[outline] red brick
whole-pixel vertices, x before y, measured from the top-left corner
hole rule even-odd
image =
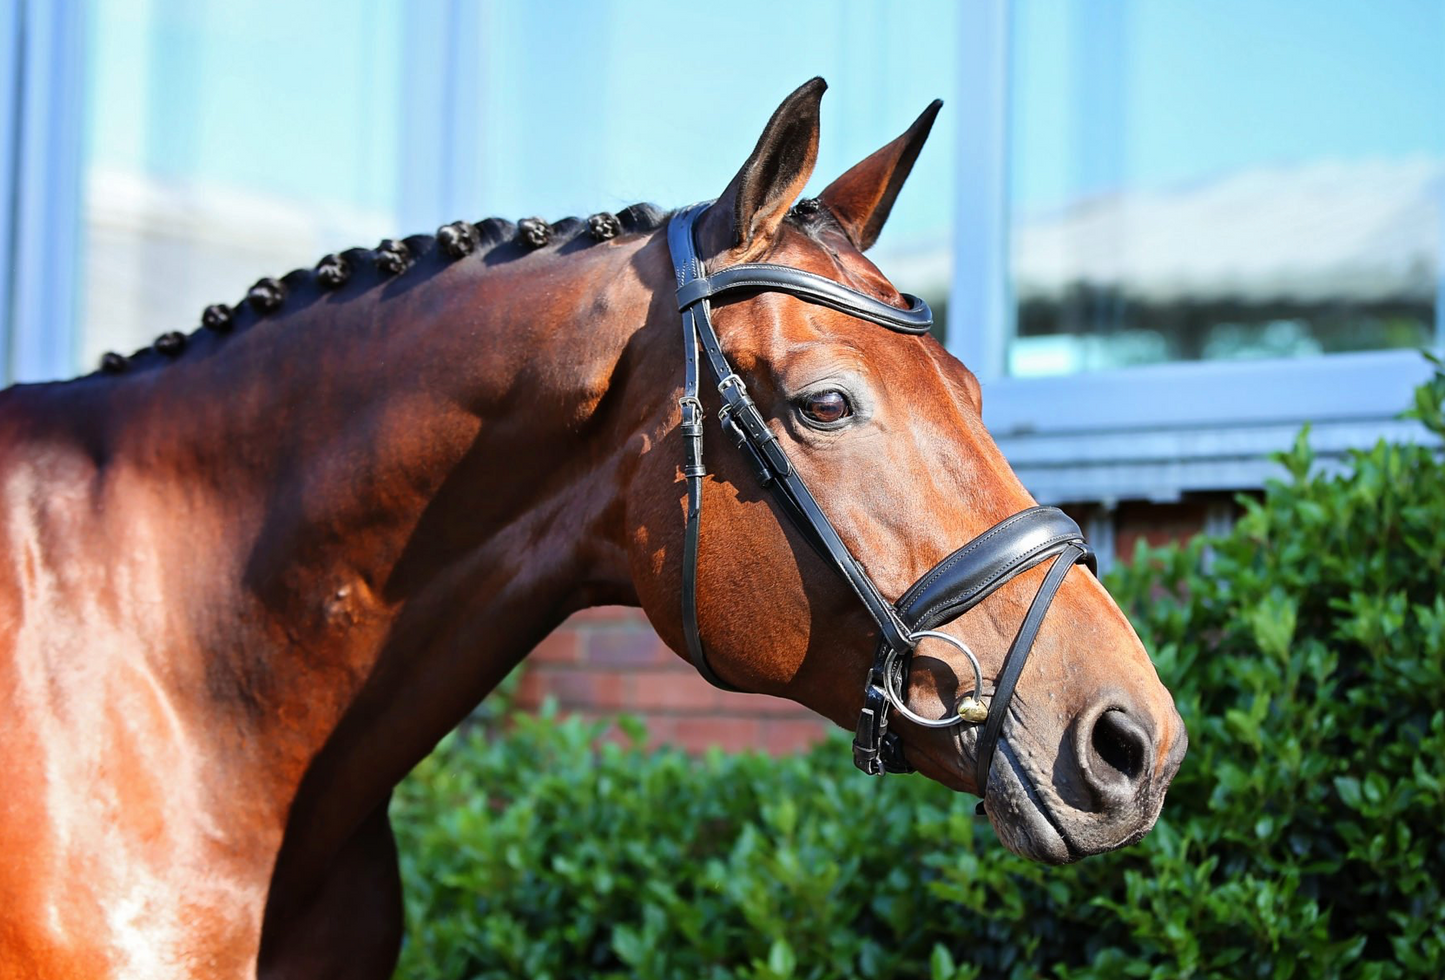
[[[649,628],[645,615],[641,610],[634,607],[616,606],[601,606],[582,610],[574,614],[567,622],[576,625],[634,623]]]
[[[1139,539],[1145,540],[1152,548],[1173,542],[1185,542],[1202,530],[1206,519],[1206,506],[1197,500],[1172,504],[1130,503],[1121,504],[1115,514],[1116,538],[1116,555],[1126,561],[1132,558]]]
[[[545,693],[556,697],[560,706],[571,708],[584,708],[610,712],[623,708],[623,676],[609,671],[546,668],[542,667],[529,672],[528,677],[537,676]]]
[[[676,736],[675,729],[676,718],[667,716],[643,715],[640,715],[648,733],[647,747],[651,749],[674,745]]]
[[[531,663],[579,663],[582,658],[582,637],[577,629],[565,624],[544,639],[534,648],[529,657]]]
[[[674,731],[671,744],[690,752],[698,752],[713,746],[732,752],[761,747],[761,725],[758,719],[721,716],[703,716],[699,717],[678,717],[672,721]]]
[[[546,682],[536,669],[530,668],[525,670],[518,685],[515,695],[515,700],[517,707],[526,710],[534,710],[540,706],[546,694]]]
[[[834,726],[825,720],[815,716],[805,719],[770,719],[762,723],[762,747],[772,755],[781,755],[802,752],[823,740]]]
[[[754,715],[772,717],[817,717],[810,710],[795,702],[782,698],[743,692],[719,692],[718,709],[724,713],[743,715]]]
[[[665,662],[676,657],[650,629],[622,628],[588,631],[584,636],[584,658],[586,663],[604,666],[636,666]]]
[[[629,708],[625,696],[625,677],[615,673],[607,672],[594,674],[595,688],[594,706],[613,712]]]
[[[712,711],[718,703],[718,692],[698,675],[673,670],[640,669],[628,672],[624,688],[626,703],[629,710],[671,712]]]

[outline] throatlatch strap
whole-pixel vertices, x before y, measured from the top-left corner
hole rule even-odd
[[[706,473],[702,452],[704,411],[699,396],[700,382],[697,352],[698,344],[695,310],[682,310],[684,362],[684,379],[683,394],[679,401],[681,413],[680,432],[685,443],[683,472],[687,489],[687,512],[685,528],[682,579],[682,608],[684,637],[689,656],[700,675],[715,687],[730,691],[739,690],[725,681],[711,667],[701,640],[697,609],[697,577],[704,480]],[[680,288],[701,273],[694,254],[684,262],[677,262],[674,254],[676,279]]]

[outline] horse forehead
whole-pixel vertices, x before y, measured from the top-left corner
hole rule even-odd
[[[904,335],[842,312],[781,293],[760,295],[755,301],[771,312],[759,319],[740,311],[742,317],[753,324],[733,347],[738,365],[752,371],[765,362],[770,372],[797,382],[829,374],[856,376],[870,381],[874,400],[916,399],[950,398],[952,390],[932,358],[915,337]]]
[[[767,253],[755,260],[810,272],[903,309],[908,305],[900,293],[877,268],[840,235],[824,233],[816,237],[793,230],[780,238]],[[904,339],[898,334],[847,314],[804,302],[776,302],[781,336],[777,338],[787,344],[817,338],[820,324],[825,337],[835,339],[862,352],[868,357],[901,355],[915,361],[920,357],[915,345],[892,343]],[[780,295],[775,293],[770,296],[776,301]]]
[[[790,266],[823,276],[901,308],[908,307],[900,292],[877,267],[852,244],[844,234],[828,227],[809,232],[786,226],[763,261]]]

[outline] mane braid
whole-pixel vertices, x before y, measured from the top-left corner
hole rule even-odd
[[[327,254],[312,269],[296,269],[279,278],[265,277],[255,283],[237,304],[213,303],[202,312],[199,328],[189,335],[170,330],[153,344],[128,356],[109,351],[101,357],[98,374],[118,375],[127,372],[141,358],[161,364],[179,359],[195,336],[203,331],[222,337],[239,327],[267,318],[283,308],[289,295],[306,293],[309,287],[320,293],[339,291],[360,280],[365,290],[407,273],[421,258],[436,253],[445,263],[480,258],[492,265],[546,250],[558,250],[581,239],[583,247],[662,229],[673,213],[646,203],[637,203],[614,213],[596,213],[585,219],[570,217],[549,223],[539,218],[526,218],[514,223],[494,216],[472,223],[460,220],[443,225],[433,235],[415,235],[400,239],[384,239],[375,249],[353,248]],[[162,355],[159,359],[147,357],[155,352]]]

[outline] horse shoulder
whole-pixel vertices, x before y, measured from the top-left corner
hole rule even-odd
[[[137,496],[106,462],[69,440],[35,436],[35,427],[7,398],[0,406],[0,768],[7,780],[0,818],[0,975],[111,976],[186,976],[198,933],[210,932],[215,955],[198,975],[239,975],[252,963],[265,883],[226,875],[227,866],[248,867],[226,827],[213,817],[222,810],[205,777],[207,753],[176,691],[186,658],[150,648],[148,626],[167,613],[163,603],[145,601],[160,577],[135,535],[146,533]]]

